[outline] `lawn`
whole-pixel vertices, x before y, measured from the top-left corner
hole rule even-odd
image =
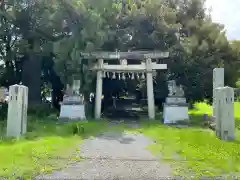
[[[79,146],[85,138],[96,135],[107,128],[106,123],[91,121],[87,123],[81,123],[80,125],[84,126],[84,133],[82,132],[77,135],[73,135],[72,130],[72,124],[56,124],[55,118],[39,118],[29,117],[28,132],[25,136],[19,139],[7,139],[3,137],[0,141],[0,177],[12,177],[13,180],[17,177],[23,177],[28,180],[40,173],[48,173],[63,167],[61,164],[65,165],[69,162],[81,160],[79,156],[74,155],[74,152],[80,151]],[[225,142],[221,141],[216,137],[214,132],[208,129],[196,126],[183,129],[175,128],[162,125],[159,121],[149,122],[144,121],[142,125],[141,129],[135,129],[130,131],[140,132],[153,139],[156,143],[149,147],[153,154],[161,156],[163,160],[168,162],[173,165],[175,175],[188,176],[193,175],[197,177],[202,176],[213,176],[224,175],[232,173],[240,173],[240,131],[236,129],[237,140],[234,142]],[[197,103],[194,110],[189,111],[191,116],[191,120],[196,122],[202,120],[202,115],[207,114],[211,115],[212,111],[212,107],[204,103]],[[236,121],[240,123],[240,112],[236,111],[240,108],[240,103],[235,103],[235,113]],[[4,130],[6,129],[4,122],[0,126],[0,134],[5,134]],[[130,130],[125,126],[121,127],[117,125],[113,130]]]
[[[215,132],[201,127],[194,127],[182,129],[170,127],[162,125],[158,122],[144,123],[142,129],[137,130],[156,141],[155,142],[157,143],[148,148],[156,155],[161,155],[162,159],[166,161],[171,162],[175,170],[175,175],[184,175],[188,177],[191,175],[193,175],[197,177],[202,176],[209,176],[228,175],[231,173],[240,173],[240,131],[236,130],[237,141],[233,142],[225,142],[221,141],[215,136]],[[197,103],[195,109],[190,111],[191,116],[192,120],[197,119],[197,121],[204,118],[199,118],[200,115],[207,114],[212,114],[212,107],[204,103]],[[236,110],[240,108],[240,103],[235,103],[235,115],[237,122],[240,117],[240,111]]]
[[[78,161],[80,157],[76,156],[75,152],[79,151],[79,146],[83,141],[86,137],[94,136],[106,127],[104,122],[98,122],[78,123],[84,127],[84,132],[80,131],[77,135],[73,135],[73,124],[56,124],[55,120],[50,118],[46,119],[39,119],[30,117],[28,121],[28,133],[23,137],[17,140],[15,139],[8,139],[4,136],[6,127],[4,123],[0,124],[0,131],[2,134],[0,142],[0,177],[13,177],[10,179],[16,179],[17,177],[21,177],[25,179],[30,179],[40,173],[48,173],[52,171],[57,169],[62,168],[61,164],[65,165],[69,162]]]

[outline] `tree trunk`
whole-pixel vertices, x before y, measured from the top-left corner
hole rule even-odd
[[[22,73],[22,81],[24,85],[28,87],[28,100],[29,106],[33,105],[37,105],[41,103],[41,67],[42,63],[41,56],[36,54],[37,53],[30,53],[28,58],[24,61]]]

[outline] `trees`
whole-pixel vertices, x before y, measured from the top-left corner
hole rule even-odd
[[[212,69],[220,66],[225,68],[226,84],[234,86],[239,75],[239,42],[228,42],[221,24],[213,23],[204,6],[204,0],[143,0],[115,1],[103,0],[99,1],[89,0],[44,0],[40,1],[28,0],[11,0],[0,2],[0,56],[4,66],[1,67],[2,75],[0,79],[1,84],[6,86],[21,82],[29,87],[29,100],[32,104],[41,102],[41,89],[42,81],[50,81],[59,91],[63,88],[61,84],[71,83],[73,78],[81,79],[81,91],[86,95],[93,91],[95,84],[94,80],[95,74],[87,70],[96,61],[82,58],[80,52],[105,51],[152,50],[158,50],[169,51],[171,55],[166,61],[169,68],[167,72],[159,72],[155,82],[155,88],[160,98],[164,98],[167,93],[165,84],[167,79],[176,79],[178,83],[183,84],[188,98],[194,100],[200,100],[211,97],[212,89]],[[109,81],[105,86],[116,86],[115,82]]]
[[[212,95],[212,69],[216,67],[225,67],[225,81],[227,85],[234,86],[238,73],[239,66],[236,66],[239,56],[233,55],[234,54],[227,39],[222,25],[213,22],[207,12],[204,8],[204,1],[200,0],[186,0],[180,1],[172,1],[172,5],[177,11],[177,22],[181,23],[180,34],[181,46],[184,50],[179,53],[182,56],[175,56],[176,59],[179,59],[173,69],[174,74],[173,75],[179,82],[185,86],[186,94],[189,99],[196,100],[211,99]]]
[[[1,1],[2,8],[0,12],[2,19],[1,25],[6,29],[1,29],[6,35],[4,40],[8,41],[5,46],[5,50],[2,50],[2,53],[6,51],[6,55],[3,59],[6,67],[5,79],[9,79],[10,74],[14,75],[16,72],[20,72],[15,77],[16,81],[12,81],[4,84],[8,86],[12,84],[21,82],[29,88],[29,103],[37,104],[41,102],[41,69],[44,41],[51,41],[57,38],[55,35],[57,34],[56,30],[57,28],[52,20],[51,11],[54,11],[55,2],[50,3],[47,1],[33,1],[35,0],[27,1],[23,0],[13,1]],[[10,45],[10,41],[14,41],[14,46]],[[11,53],[11,51],[14,47],[14,53]]]

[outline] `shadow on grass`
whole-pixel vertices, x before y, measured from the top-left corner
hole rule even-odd
[[[126,137],[124,134],[124,128],[121,130],[119,127],[118,131],[112,131],[104,133],[104,135],[99,136],[100,139],[104,139],[112,141],[117,141],[122,144],[131,144],[134,140],[135,142],[135,139],[130,137]]]
[[[211,120],[212,118],[211,114],[210,116],[209,114],[206,120],[205,114],[191,114],[189,115],[190,121],[189,126],[192,127],[207,128],[209,128],[209,123],[214,123],[215,125],[215,122]],[[235,127],[236,129],[240,129],[240,119],[239,117],[235,117]]]
[[[98,137],[101,138],[106,138],[110,140],[116,140],[121,143],[126,144],[131,143],[133,139],[130,139],[124,136],[125,132],[131,129],[139,129],[140,122],[136,121],[128,121],[122,122],[118,121],[114,122],[110,120],[93,120],[83,121],[68,123],[59,123],[56,117],[52,116],[43,118],[33,117],[28,117],[27,130],[26,134],[19,138],[12,138],[6,137],[6,120],[1,122],[0,123],[0,145],[14,145],[14,144],[22,141],[26,142],[34,142],[40,139],[57,138],[55,137],[62,138],[70,138],[74,136],[79,137],[84,140],[85,139]],[[104,133],[109,130],[109,134]],[[103,133],[106,134],[103,137]],[[80,129],[75,129],[78,127]]]
[[[75,136],[81,136],[81,138],[85,139],[91,136],[96,136],[102,132],[107,129],[107,122],[105,121],[100,121],[102,122],[91,120],[93,121],[84,122],[78,121],[80,122],[64,123],[59,123],[57,119],[52,117],[48,117],[39,119],[40,118],[34,117],[28,117],[27,129],[27,133],[20,138],[19,139],[6,137],[6,121],[4,121],[0,123],[0,138],[1,136],[0,144],[12,144],[16,142],[16,141],[23,140],[34,141],[38,139],[50,137],[61,137],[65,138]],[[79,127],[81,128],[79,129],[75,129]]]
[[[133,142],[134,140],[135,139],[126,136],[126,132],[127,133],[131,130],[137,130],[140,128],[140,124],[141,124],[139,120],[135,120],[117,121],[113,121],[108,119],[108,120],[104,121],[108,124],[107,132],[98,137],[104,139],[118,141],[123,144],[129,144]]]

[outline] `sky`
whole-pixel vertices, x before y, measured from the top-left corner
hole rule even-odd
[[[236,40],[234,39],[240,40],[240,0],[206,0],[206,5],[209,9],[211,6],[212,12],[211,10],[212,19],[215,23],[216,22],[223,24],[225,27],[227,32],[227,36],[229,40]]]

